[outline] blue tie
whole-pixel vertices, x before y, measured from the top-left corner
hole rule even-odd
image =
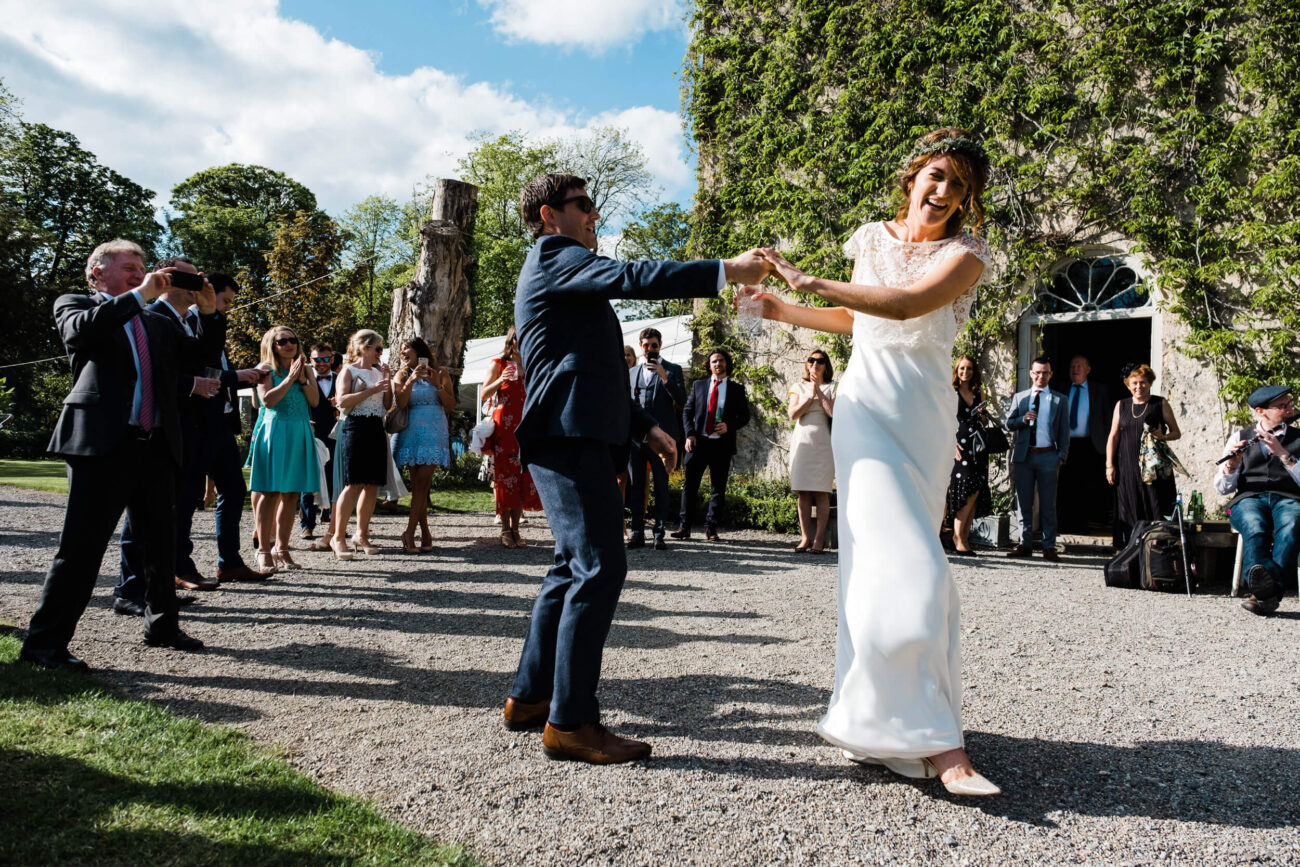
[[[1069,416],[1069,423],[1072,431],[1077,427],[1078,421],[1078,417],[1079,395],[1081,390],[1081,386],[1076,384],[1072,388]]]

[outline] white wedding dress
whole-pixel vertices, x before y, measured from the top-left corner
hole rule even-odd
[[[839,572],[835,687],[827,711],[817,727],[822,737],[861,760],[879,762],[906,776],[926,776],[921,759],[963,746],[959,633],[959,599],[939,537],[957,425],[952,408],[951,354],[957,332],[968,316],[976,291],[974,286],[952,304],[906,322],[854,313],[851,359],[837,391],[832,442],[838,486]],[[880,222],[861,226],[845,245],[845,254],[855,260],[852,283],[902,288],[912,284],[937,265],[965,252],[978,256],[989,270],[989,249],[982,240],[965,233],[939,241],[914,243],[897,240]]]

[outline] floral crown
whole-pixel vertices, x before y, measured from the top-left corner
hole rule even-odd
[[[988,159],[984,147],[978,141],[962,135],[956,135],[929,141],[922,140],[914,147],[908,156],[905,164],[909,165],[919,157],[944,153],[961,153],[978,162],[983,162]]]

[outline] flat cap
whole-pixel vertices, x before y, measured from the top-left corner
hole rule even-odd
[[[1252,408],[1263,408],[1273,401],[1291,392],[1291,387],[1282,385],[1265,385],[1252,392],[1248,399],[1248,405]]]

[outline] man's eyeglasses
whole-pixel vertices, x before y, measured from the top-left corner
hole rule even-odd
[[[278,338],[274,340],[276,346],[294,345],[298,345],[298,338],[294,337],[287,337],[283,338]]]
[[[562,210],[570,203],[576,203],[579,209],[586,214],[590,214],[595,210],[596,206],[593,200],[587,194],[580,194],[565,198],[556,203],[550,202],[546,203],[557,210]]]
[[[826,359],[819,357],[807,357],[806,362],[810,364],[823,365],[827,363]]]
[[[1296,405],[1294,400],[1289,400],[1283,403],[1275,403],[1269,406],[1269,409],[1295,410]]]
[[[313,362],[318,363],[332,363],[333,359],[334,358],[326,356],[328,357],[312,357]]]

